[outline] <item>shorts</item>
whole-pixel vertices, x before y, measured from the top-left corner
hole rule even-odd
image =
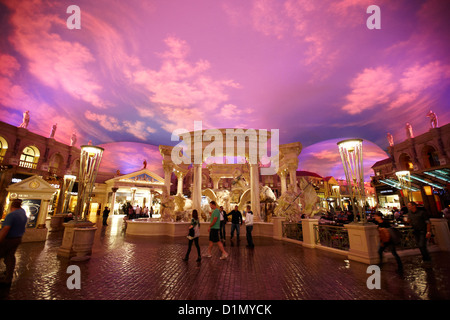
[[[219,242],[219,229],[210,229],[209,240],[210,241],[214,243]]]

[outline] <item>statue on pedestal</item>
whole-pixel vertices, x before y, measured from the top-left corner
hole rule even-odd
[[[75,130],[73,133],[72,133],[70,146],[74,146],[76,144],[77,138]]]
[[[274,214],[279,217],[285,217],[287,222],[297,222],[301,220],[301,209],[298,203],[297,194],[293,190],[292,186],[289,186],[287,191],[285,191],[277,201],[277,205],[274,211]]]
[[[387,133],[387,139],[390,147],[391,145],[391,147],[394,146],[394,142],[393,137],[391,133]]]
[[[430,110],[427,115],[430,119],[430,128],[437,128],[438,124],[438,119],[435,113],[431,110]]]
[[[55,139],[54,138],[56,131],[57,127],[57,123],[55,123],[52,127],[52,128],[49,138]]]
[[[163,192],[161,198],[161,221],[166,222],[173,222],[174,220],[172,215],[173,215],[175,207],[174,197],[169,195],[166,189],[164,188],[163,187]]]
[[[406,123],[405,130],[406,128],[406,134],[407,138],[411,139],[414,138],[412,127],[410,123]]]
[[[30,119],[29,111],[28,110],[23,113],[23,120],[20,126],[19,127],[21,128],[25,128],[25,130],[28,126]]]

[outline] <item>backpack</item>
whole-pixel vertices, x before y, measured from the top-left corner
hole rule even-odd
[[[388,228],[388,229],[390,236],[391,241],[394,245],[398,245],[401,243],[401,239],[402,237],[401,233],[397,228],[391,227],[392,228]]]

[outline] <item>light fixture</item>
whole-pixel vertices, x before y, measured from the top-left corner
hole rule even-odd
[[[74,215],[75,223],[79,220],[83,221],[87,221],[87,215],[86,213],[89,209],[91,195],[102,157],[104,149],[100,147],[89,145],[81,145],[80,167],[79,174],[77,206]]]
[[[399,171],[395,173],[397,177],[400,184],[401,190],[402,188],[403,195],[409,202],[411,199],[411,193],[407,191],[410,190],[411,190],[411,178],[410,171],[406,170],[402,171]]]
[[[71,193],[76,179],[76,176],[72,175],[64,175],[64,178],[63,187],[61,190],[60,198],[61,196],[63,205],[62,213],[66,213],[68,209],[69,202]]]
[[[424,186],[423,188],[425,192],[425,193],[427,196],[431,196],[433,194],[432,191],[432,187],[427,185],[428,186]]]
[[[362,139],[347,139],[337,143],[342,161],[347,182],[347,184],[351,190],[352,200],[356,198],[356,204],[353,200],[353,205],[356,211],[361,213],[361,219],[363,223],[367,222],[364,206],[365,195],[364,190],[363,167],[363,160]]]

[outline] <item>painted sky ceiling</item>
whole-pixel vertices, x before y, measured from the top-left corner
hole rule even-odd
[[[77,131],[79,145],[91,140],[93,144],[110,146],[115,159],[106,157],[103,166],[127,172],[141,167],[143,159],[153,159],[156,149],[147,145],[176,144],[169,139],[173,130],[181,128],[192,130],[194,121],[202,121],[203,128],[235,128],[280,129],[280,144],[300,141],[304,147],[300,160],[300,169],[315,171],[322,175],[330,175],[339,161],[335,142],[343,138],[356,137],[366,140],[367,166],[386,157],[386,132],[392,133],[396,141],[405,140],[405,122],[411,122],[415,135],[428,131],[429,123],[426,114],[431,109],[438,115],[440,125],[450,122],[450,32],[450,2],[434,0],[365,1],[361,0],[314,1],[310,0],[262,0],[78,1],[81,10],[81,29],[68,30],[66,22],[70,15],[66,11],[71,1],[1,1],[0,9],[0,120],[15,125],[21,124],[23,111],[30,110],[31,120],[28,130],[48,136],[54,123],[58,124],[56,140],[69,143],[72,132]],[[368,5],[377,4],[381,10],[381,30],[369,30],[366,25]],[[136,161],[118,154],[136,155]]]

